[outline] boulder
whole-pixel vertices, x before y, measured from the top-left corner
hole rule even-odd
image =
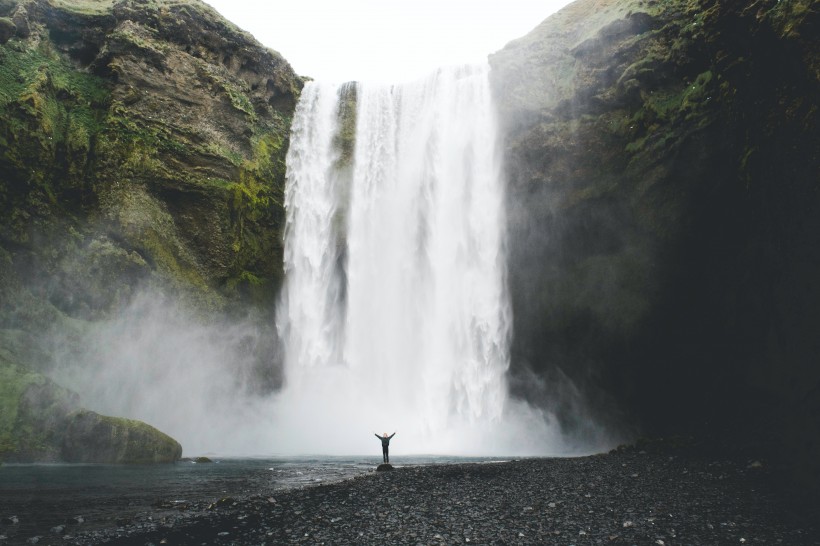
[[[4,17],[0,17],[0,45],[4,44],[17,33],[17,28],[15,24],[11,19]]]
[[[25,463],[36,462],[85,462],[118,464],[174,462],[180,458],[182,450],[180,444],[165,434],[142,422],[129,419],[105,416],[81,408],[78,394],[61,387],[44,375],[6,362],[4,355],[0,352],[0,460]]]
[[[62,448],[62,459],[67,462],[84,463],[137,464],[175,462],[181,458],[182,448],[177,441],[153,427],[137,420],[105,416],[86,410],[78,410],[69,416]]]

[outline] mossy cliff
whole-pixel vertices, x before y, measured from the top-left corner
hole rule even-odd
[[[93,281],[107,286],[61,286],[49,298],[68,314],[96,315],[112,302],[92,300],[106,287],[110,298],[126,297],[119,273],[136,282],[153,276],[176,287],[194,303],[217,310],[237,294],[270,301],[281,276],[282,196],[290,120],[302,83],[282,57],[260,45],[199,1],[136,1],[99,2],[42,0],[4,3],[0,15],[10,20],[17,32],[0,48],[0,168],[4,181],[0,201],[0,240],[17,265],[36,266],[50,273],[62,267],[78,267],[70,272],[76,280],[87,266],[105,273]],[[64,258],[80,251],[89,258],[64,266]],[[44,253],[43,241],[52,246]]]
[[[281,278],[284,172],[290,122],[303,82],[279,54],[264,47],[198,0],[1,0],[0,5],[0,313],[0,350],[10,349],[13,357],[0,364],[5,373],[45,372],[50,357],[44,334],[57,329],[65,339],[79,339],[90,323],[108,317],[146,287],[161,290],[203,315],[244,313],[248,308],[271,309]],[[130,441],[143,433],[124,422],[109,427],[112,437],[130,429]],[[125,447],[126,459],[142,459]]]
[[[820,185],[820,140],[817,98],[820,94],[820,7],[815,0],[718,1],[714,0],[578,0],[490,58],[495,88],[505,126],[509,184],[510,272],[515,320],[513,383],[519,392],[563,408],[564,422],[574,426],[569,385],[586,393],[600,419],[642,424],[643,429],[663,433],[708,429],[760,436],[798,482],[820,485],[820,351],[815,337],[820,328]]]

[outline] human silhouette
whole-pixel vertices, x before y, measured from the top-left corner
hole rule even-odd
[[[383,463],[389,463],[389,443],[391,438],[397,433],[395,432],[389,436],[385,431],[381,437],[378,433],[374,433],[376,437],[380,439],[382,443],[383,459]]]

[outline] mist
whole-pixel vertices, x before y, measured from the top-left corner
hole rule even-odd
[[[525,328],[517,327],[512,312],[524,293],[513,291],[512,307],[507,292],[506,216],[517,231],[522,218],[515,207],[504,209],[502,168],[486,69],[464,68],[438,72],[423,81],[398,87],[371,85],[359,88],[359,121],[357,129],[354,165],[344,190],[339,175],[328,176],[340,161],[334,138],[340,87],[313,83],[306,88],[294,125],[288,171],[285,283],[277,308],[239,318],[203,313],[154,285],[136,290],[129,303],[83,329],[78,336],[54,336],[54,379],[81,394],[85,406],[101,413],[140,419],[178,439],[187,455],[249,456],[378,454],[379,445],[373,434],[397,432],[393,453],[504,456],[560,456],[601,452],[619,440],[588,405],[575,377],[562,373],[560,357],[546,363],[538,352],[521,352],[522,341],[539,348],[533,320],[519,304]],[[510,277],[520,291],[520,264],[514,262]],[[371,143],[387,139],[390,145],[379,148]],[[512,244],[512,258],[518,258],[520,246]],[[526,360],[529,355],[539,359],[537,367]],[[339,222],[339,209],[345,210],[345,223]]]
[[[144,289],[136,294],[130,303],[107,320],[90,323],[79,339],[67,339],[57,333],[52,343],[55,363],[51,375],[55,380],[80,394],[84,405],[97,412],[142,420],[174,437],[183,445],[186,454],[217,453],[221,455],[244,455],[269,454],[277,449],[268,419],[270,399],[259,391],[266,389],[269,379],[260,374],[260,358],[275,373],[275,333],[272,327],[249,319],[233,322],[226,318],[203,320],[200,314],[156,289]]]
[[[502,456],[575,455],[595,452],[610,446],[612,440],[604,435],[566,436],[550,411],[510,397],[502,413],[492,420],[456,419],[439,431],[426,425],[415,413],[402,413],[399,402],[391,407],[380,406],[378,396],[349,399],[355,389],[346,384],[357,379],[342,367],[326,370],[307,381],[309,389],[271,389],[268,374],[277,374],[281,365],[275,326],[250,317],[236,322],[225,317],[203,320],[200,313],[156,289],[145,289],[138,292],[130,303],[107,320],[90,323],[78,337],[56,332],[51,341],[55,361],[50,375],[58,382],[80,394],[84,406],[99,413],[139,419],[169,434],[182,444],[185,456],[359,455],[379,454],[379,444],[372,434],[398,431],[393,443],[393,455],[428,454]]]

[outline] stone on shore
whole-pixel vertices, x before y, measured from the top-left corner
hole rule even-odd
[[[378,472],[386,471],[390,471],[394,470],[394,468],[391,464],[387,463],[383,463],[379,465],[378,466],[376,470]]]
[[[767,469],[747,470],[748,453],[730,455],[701,450],[696,443],[659,440],[601,455],[574,458],[528,459],[497,463],[406,465],[375,477],[371,471],[341,482],[277,491],[273,501],[274,484],[251,491],[227,490],[228,497],[214,503],[196,501],[173,513],[162,507],[133,515],[134,523],[124,528],[92,529],[74,536],[72,544],[296,544],[591,544],[787,544],[791,546],[817,546],[820,536],[813,517],[802,521],[784,497],[772,490]]]

